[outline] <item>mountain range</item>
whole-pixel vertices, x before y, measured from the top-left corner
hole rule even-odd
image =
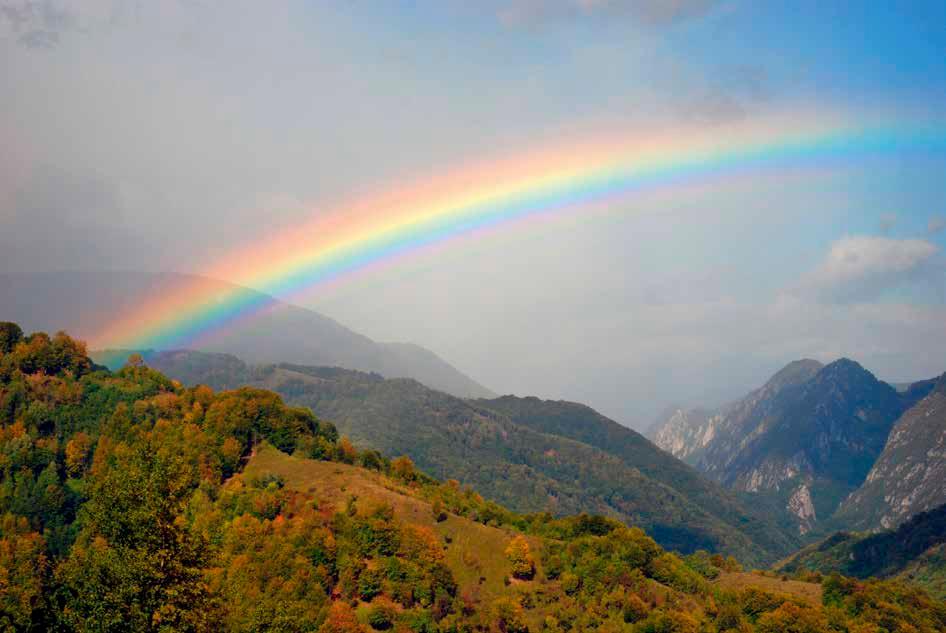
[[[3,318],[17,322],[27,330],[59,331],[66,330],[81,338],[89,337],[105,324],[147,298],[164,294],[197,281],[212,295],[235,290],[267,300],[252,302],[272,304],[272,308],[248,322],[236,323],[226,331],[201,343],[201,350],[234,353],[249,361],[262,363],[289,362],[311,365],[337,365],[360,370],[378,372],[387,377],[409,377],[446,392],[463,397],[491,397],[493,393],[427,349],[410,343],[384,343],[374,341],[317,312],[281,302],[251,290],[220,281],[174,273],[120,272],[51,272],[0,274],[0,304],[3,308]],[[128,350],[105,354],[100,350],[98,358],[121,367],[128,355]]]
[[[932,425],[941,404],[934,391],[935,381],[922,381],[897,390],[851,359],[840,359],[827,365],[808,359],[792,362],[748,396],[714,411],[704,409],[676,410],[648,432],[656,444],[731,489],[763,497],[775,507],[790,512],[800,534],[838,526],[869,528],[890,527],[919,511],[929,509],[939,498],[943,480],[943,457],[936,447],[940,426]],[[901,486],[903,468],[912,469],[921,479],[909,482],[912,497],[903,492],[897,497],[882,493],[886,485]],[[882,520],[880,508],[886,502],[889,516]]]
[[[549,511],[556,515],[581,512],[605,514],[644,528],[663,546],[687,553],[700,549],[722,550],[757,564],[773,560],[797,547],[797,539],[745,505],[735,495],[659,449],[644,437],[581,404],[508,396],[495,399],[463,400],[408,379],[384,379],[380,375],[335,368],[283,364],[251,366],[230,355],[177,351],[146,355],[147,364],[186,384],[206,384],[219,390],[248,384],[276,391],[290,403],[315,409],[359,445],[372,445],[388,455],[408,454],[422,470],[438,478],[456,478],[486,496],[519,511]]]

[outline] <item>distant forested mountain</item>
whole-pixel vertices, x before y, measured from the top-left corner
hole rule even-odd
[[[521,511],[547,510],[557,515],[585,511],[606,514],[631,524],[644,526],[664,547],[689,552],[699,548],[723,550],[749,561],[764,562],[789,552],[798,542],[740,502],[734,495],[658,449],[646,439],[582,405],[507,397],[493,400],[466,401],[429,388],[413,380],[385,379],[378,375],[333,368],[290,365],[249,366],[234,357],[181,351],[148,355],[148,364],[187,384],[205,383],[220,389],[250,384],[279,392],[288,402],[317,410],[358,444],[370,444],[389,454],[407,454],[427,472],[437,477],[452,477],[474,486],[481,494]]]
[[[491,392],[428,350],[413,344],[375,342],[316,312],[273,300],[273,307],[249,322],[238,323],[200,346],[205,351],[233,353],[249,361],[263,363],[292,362],[310,365],[336,365],[352,369],[378,372],[387,377],[409,377],[446,392],[463,397],[491,397]],[[89,337],[118,315],[152,296],[159,296],[196,280],[209,292],[240,291],[252,296],[266,297],[260,293],[220,281],[173,273],[115,272],[57,272],[40,273],[0,274],[0,304],[3,308],[3,317],[17,322],[27,329],[52,331],[67,330],[80,337]],[[112,367],[121,367],[128,351],[97,357],[114,362]]]

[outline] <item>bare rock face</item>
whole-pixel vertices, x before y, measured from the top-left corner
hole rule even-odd
[[[868,474],[863,485],[844,501],[837,514],[838,519],[858,529],[894,528],[918,512],[926,511],[946,503],[946,374],[944,374],[929,393],[905,413],[898,421],[890,434],[884,450]]]
[[[678,408],[662,423],[651,434],[652,441],[659,447],[681,460],[689,463],[693,457],[697,456],[715,438],[715,424],[719,418],[715,413],[704,409],[682,409]]]
[[[796,488],[789,499],[787,506],[788,511],[798,518],[799,526],[799,534],[804,535],[811,531],[817,519],[816,513],[812,499],[811,492],[807,484],[802,484]]]

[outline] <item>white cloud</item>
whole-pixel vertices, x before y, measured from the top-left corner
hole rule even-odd
[[[936,245],[922,239],[900,239],[872,236],[851,236],[842,238],[834,243],[820,266],[804,279],[798,290],[804,295],[810,295],[822,301],[842,303],[876,298],[886,291],[922,277],[927,270],[931,259],[939,250]]]

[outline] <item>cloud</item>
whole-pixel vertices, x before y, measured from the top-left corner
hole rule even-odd
[[[26,48],[43,49],[53,48],[59,43],[61,34],[75,29],[78,23],[78,17],[74,10],[65,4],[51,0],[1,0],[0,5],[0,23],[6,22],[13,33],[17,34],[17,41]]]
[[[0,271],[40,271],[74,269],[114,269],[141,267],[146,253],[155,252],[149,243],[122,222],[124,203],[119,189],[90,170],[69,170],[57,167],[44,166],[35,170],[27,181],[15,192],[10,209],[0,205]]]
[[[879,223],[880,232],[886,235],[891,231],[898,221],[898,216],[893,213],[887,213],[880,216]]]
[[[665,91],[669,93],[684,119],[713,124],[741,119],[747,116],[752,109],[770,100],[771,96],[768,79],[768,73],[764,67],[753,65],[741,65],[718,69],[699,79],[692,78],[686,81],[670,77],[666,78]]]
[[[503,23],[511,26],[535,24],[545,22],[595,16],[610,17],[627,17],[643,25],[656,27],[668,25],[704,15],[714,6],[716,0],[512,0],[500,9],[499,16]]]
[[[946,229],[946,217],[940,216],[935,216],[929,219],[927,230],[928,235],[934,235],[939,233]]]
[[[73,33],[86,33],[112,21],[115,17],[128,2],[124,0],[84,0],[80,2],[69,2],[65,0],[0,0],[0,33],[4,24],[16,37],[18,43],[26,48],[37,49],[52,49],[61,43],[66,35]]]
[[[811,296],[823,302],[845,303],[875,299],[886,291],[923,277],[929,270],[930,261],[939,251],[938,247],[924,239],[900,239],[872,236],[852,236],[843,238],[833,243],[827,255],[818,268],[805,278],[797,290],[799,294]]]

